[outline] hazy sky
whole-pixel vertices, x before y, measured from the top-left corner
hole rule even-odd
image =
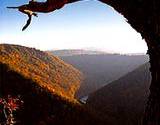
[[[146,53],[147,48],[145,43],[142,39],[139,33],[136,32],[130,25],[126,23],[126,19],[115,11],[114,9],[106,5],[95,0],[90,0],[78,2],[73,4],[69,4],[64,7],[60,10],[47,14],[39,14],[38,18],[34,17],[31,24],[28,29],[22,32],[21,30],[27,20],[27,16],[20,13],[16,10],[12,10],[6,9],[6,6],[15,6],[23,4],[29,0],[0,0],[0,43],[6,43],[17,44],[26,46],[33,47],[43,50],[58,49],[75,49],[90,48],[99,49],[111,52],[126,53]]]

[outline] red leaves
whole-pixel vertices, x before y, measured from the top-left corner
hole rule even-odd
[[[22,100],[18,97],[14,98],[16,97],[11,97],[9,94],[8,97],[4,98],[0,98],[0,125],[5,123],[7,125],[15,125],[13,124],[17,123],[16,119],[14,115],[14,111],[15,112],[18,110],[16,109],[20,109],[21,105],[22,107],[23,101],[20,101]]]
[[[20,107],[23,103],[24,102],[19,99],[21,98],[17,98],[9,96],[6,98],[0,98],[0,105],[4,105],[4,107],[5,107],[12,111],[15,111],[20,108]]]
[[[18,109],[18,104],[16,103],[16,99],[9,98],[8,101],[8,108],[9,106],[11,110],[15,110]]]

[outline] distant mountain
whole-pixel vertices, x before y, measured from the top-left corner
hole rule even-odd
[[[67,50],[62,50],[48,51],[49,52],[50,52],[57,56],[67,56],[80,55],[92,55],[95,54],[93,55],[98,54],[106,54],[106,52],[100,51],[87,50],[79,49],[68,49],[70,50],[65,49]]]
[[[87,105],[90,106],[97,111],[103,116],[109,120],[111,121],[110,125],[141,125],[142,115],[143,117],[144,108],[149,92],[149,88],[151,77],[149,70],[149,63],[146,63],[135,70],[131,72],[117,80],[113,82],[98,90],[90,95],[87,101]]]
[[[21,99],[24,103],[20,110],[14,113],[15,117],[13,118],[16,119],[20,125],[63,125],[61,124],[70,125],[87,125],[96,124],[102,125],[103,123],[95,114],[81,105],[74,99],[74,95],[80,84],[81,78],[81,73],[70,65],[63,62],[63,61],[56,57],[47,53],[31,48],[21,46],[2,44],[0,44],[0,99],[2,102],[1,98],[6,98],[9,94],[10,98],[12,97],[21,97]],[[0,120],[3,114],[3,105],[4,104],[0,103]]]
[[[76,94],[78,98],[84,97],[100,88],[117,79],[130,72],[139,66],[147,62],[148,62],[148,56],[144,55],[135,55],[129,56],[129,55],[109,54],[89,54],[90,52],[85,51],[86,55],[81,54],[81,55],[66,56],[62,56],[65,54],[59,55],[59,56],[61,59],[77,68],[78,69],[84,74],[84,80],[81,85],[80,88]],[[70,54],[71,55],[72,55],[71,52],[73,51],[68,50]],[[61,51],[58,52],[61,53]],[[63,54],[63,49],[62,52]],[[67,54],[67,49],[66,52]]]

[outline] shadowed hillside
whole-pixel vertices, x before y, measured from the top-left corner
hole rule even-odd
[[[21,96],[22,102],[24,102],[23,106],[20,111],[15,113],[15,117],[18,121],[18,124],[23,125],[54,125],[52,124],[60,125],[64,124],[65,125],[82,125],[103,124],[99,118],[92,113],[87,109],[81,105],[73,98],[76,90],[79,86],[81,78],[80,72],[71,66],[65,63],[61,60],[53,56],[35,49],[20,46],[10,45],[5,45],[1,44],[0,47],[0,97],[4,98],[11,94],[12,97]]]
[[[64,55],[66,55],[67,51],[67,49],[65,52],[60,50],[55,52],[56,54],[57,52],[60,54],[58,54],[61,59],[70,64],[71,64],[81,71],[84,75],[84,80],[81,85],[76,95],[79,97],[87,96],[88,94],[93,92],[107,84],[115,80],[116,80],[129,72],[130,72],[135,69],[139,66],[147,62],[148,62],[148,56],[144,55],[134,55],[128,56],[130,55],[109,54],[104,54],[96,52],[98,54],[91,54],[91,52],[89,50],[87,55],[87,51],[81,52],[81,54],[76,55],[75,51],[71,52],[73,51],[68,50],[69,56],[63,56]],[[53,53],[54,53],[54,51],[52,52]],[[72,56],[69,55],[74,55]]]
[[[146,63],[127,75],[113,82],[102,88],[90,95],[87,101],[87,105],[90,106],[97,111],[103,116],[107,118],[111,118],[108,120],[112,120],[110,125],[141,125],[142,116],[143,116],[144,109],[147,99],[149,92],[149,86],[151,78],[151,76],[149,70],[149,63]]]

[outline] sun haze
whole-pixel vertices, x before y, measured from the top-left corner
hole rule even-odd
[[[27,17],[20,13],[16,10],[10,10],[5,8],[8,6],[17,6],[23,4],[27,2],[27,0],[13,1],[6,0],[1,2],[0,10],[1,12],[0,17],[1,21],[0,26],[0,43],[8,43],[22,45],[32,47],[43,50],[60,49],[78,49],[93,48],[109,52],[120,53],[146,53],[147,48],[146,43],[142,39],[139,33],[136,32],[126,21],[124,17],[117,12],[111,7],[97,1],[84,1],[66,5],[60,10],[47,14],[39,14],[39,17],[37,18],[34,17],[31,24],[26,31],[22,32],[21,29],[27,19]]]

